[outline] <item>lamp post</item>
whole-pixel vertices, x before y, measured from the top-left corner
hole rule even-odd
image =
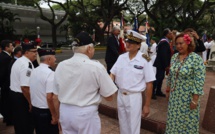
[[[37,38],[40,38],[40,28],[41,27],[37,26]]]
[[[93,29],[93,41],[95,41],[95,29]]]

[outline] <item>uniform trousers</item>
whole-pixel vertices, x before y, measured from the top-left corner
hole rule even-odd
[[[49,109],[42,109],[34,107],[32,107],[32,112],[35,126],[36,132],[36,134],[59,134],[58,125],[59,124],[53,125],[51,123],[51,121],[52,117]]]
[[[60,106],[60,121],[62,129],[62,133],[65,134],[100,134],[101,130],[101,124],[100,119],[98,115],[98,107],[97,105],[93,105],[84,107],[82,107],[66,104],[61,103]]]
[[[141,117],[142,109],[142,94],[141,92],[135,93],[131,93],[123,94],[123,92],[119,90],[118,93],[117,101],[118,109],[118,114],[120,130],[120,134],[140,134]]]
[[[0,102],[1,100],[2,109],[1,113],[4,118],[4,121],[8,124],[6,125],[10,125],[14,124],[11,122],[13,121],[12,116],[12,112],[13,110],[11,106],[11,100],[9,96],[10,96],[9,93],[10,95],[10,90],[9,86],[7,86],[3,85],[1,89],[1,97]]]
[[[156,82],[157,86],[155,87],[157,88],[156,93],[159,94],[163,92],[161,90],[162,86],[163,80],[165,76],[165,69],[157,68],[156,77]]]
[[[18,92],[11,91],[10,93],[10,97],[12,102],[13,112],[13,120],[15,132],[17,134],[33,134],[34,129],[33,118],[32,114],[33,113],[29,112],[29,104],[28,102],[22,93],[18,93]]]

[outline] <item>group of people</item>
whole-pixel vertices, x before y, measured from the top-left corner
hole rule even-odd
[[[157,38],[153,37],[151,39],[152,44],[150,50],[146,50],[142,45],[146,38],[146,36],[132,30],[127,30],[125,42],[126,52],[122,54],[119,53],[119,43],[118,36],[121,30],[117,27],[114,27],[111,36],[108,40],[105,60],[107,65],[107,72],[104,66],[97,61],[92,60],[95,50],[92,38],[85,32],[80,32],[74,39],[72,44],[73,48],[74,56],[59,63],[55,71],[53,69],[56,60],[54,51],[50,49],[46,49],[36,48],[34,44],[30,43],[22,45],[22,52],[23,56],[19,58],[11,65],[9,61],[13,48],[11,42],[6,40],[1,43],[3,51],[0,55],[7,55],[8,59],[0,60],[0,66],[3,70],[3,63],[6,71],[10,70],[10,74],[3,74],[8,78],[3,82],[3,75],[1,78],[1,91],[5,91],[5,83],[7,84],[8,96],[11,105],[7,106],[12,110],[12,119],[16,134],[33,134],[34,130],[39,134],[58,134],[60,129],[63,134],[99,134],[101,131],[101,126],[100,119],[98,115],[98,106],[103,98],[108,101],[112,100],[115,93],[117,92],[117,104],[120,132],[122,134],[140,134],[141,116],[146,117],[150,114],[150,102],[153,95],[167,97],[169,101],[168,108],[168,113],[166,129],[166,134],[181,133],[199,133],[199,117],[200,97],[203,93],[203,88],[205,77],[205,66],[202,59],[196,52],[201,52],[205,50],[204,45],[197,34],[193,29],[187,29],[183,32],[174,36],[173,32],[168,28],[163,31],[163,38],[156,44]],[[165,72],[168,74],[166,94],[164,94],[161,90]],[[40,59],[40,63],[38,67],[34,67],[33,63],[36,59],[38,53]],[[10,118],[3,115],[5,119]]]
[[[155,37],[151,37],[151,45],[149,50],[145,42],[146,38],[142,35],[138,33],[128,31],[126,39],[126,49],[127,53],[121,55],[118,53],[119,43],[107,43],[106,60],[107,67],[110,65],[107,59],[115,57],[116,62],[110,64],[114,67],[111,67],[110,71],[110,75],[118,87],[117,105],[118,103],[118,114],[121,133],[139,133],[135,127],[140,121],[140,113],[138,109],[143,108],[143,114],[147,108],[146,107],[150,101],[146,102],[142,108],[142,97],[138,97],[137,93],[144,91],[146,88],[146,100],[150,100],[151,95],[152,99],[156,99],[156,96],[166,97],[169,101],[168,108],[168,114],[166,132],[167,134],[178,133],[199,133],[199,117],[200,97],[203,93],[203,89],[205,77],[205,66],[201,55],[206,49],[202,40],[194,29],[190,28],[185,29],[183,32],[172,31],[167,27],[163,32],[163,38],[156,44],[157,38]],[[140,62],[138,58],[141,52],[148,58],[151,65],[148,66]],[[167,76],[167,88],[163,94],[162,90],[162,84],[166,74]],[[139,39],[139,42],[130,42],[130,38],[135,39],[132,35],[138,35]],[[117,40],[117,35],[114,28],[113,31],[113,36],[108,40]],[[140,83],[148,85],[145,87],[141,87]],[[116,56],[111,56],[111,51],[115,53]],[[141,63],[139,65],[135,62]],[[133,51],[130,51],[132,47]],[[141,71],[142,69],[147,71]],[[150,80],[146,80],[150,77]],[[140,82],[142,80],[145,82]]]

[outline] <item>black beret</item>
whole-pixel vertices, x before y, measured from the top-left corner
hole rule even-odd
[[[51,49],[44,49],[38,48],[38,53],[41,58],[41,56],[50,55],[55,55],[55,50]]]
[[[72,43],[72,46],[81,46],[88,45],[92,43],[93,43],[93,41],[91,37],[90,37],[88,33],[83,31],[84,32],[80,32],[74,39]]]
[[[22,50],[26,51],[32,49],[36,49],[35,45],[32,43],[22,43],[21,46],[22,46]]]

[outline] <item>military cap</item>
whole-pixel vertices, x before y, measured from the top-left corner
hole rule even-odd
[[[55,55],[55,50],[51,49],[46,49],[38,48],[38,50],[37,50],[40,57],[42,56],[49,55]]]
[[[32,43],[22,43],[21,47],[22,45],[22,50],[26,51],[32,49],[36,49],[35,45]]]
[[[128,30],[127,33],[127,38],[126,42],[132,43],[139,44],[144,40],[148,38],[147,37],[136,32],[132,30]]]
[[[93,43],[93,41],[91,37],[90,37],[88,33],[83,31],[84,32],[80,32],[74,39],[72,43],[72,46],[81,46],[88,45],[92,43]]]

